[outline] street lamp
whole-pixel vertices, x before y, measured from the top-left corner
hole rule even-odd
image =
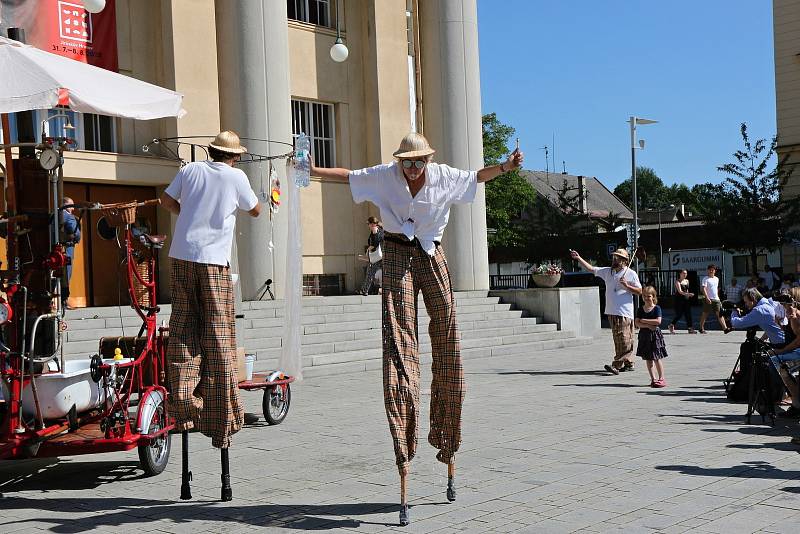
[[[336,27],[337,37],[334,44],[330,50],[330,55],[333,61],[340,63],[345,61],[348,57],[349,51],[346,45],[345,45],[341,36],[340,25],[340,15],[341,5],[339,1],[337,0],[336,11]]]
[[[645,144],[644,140],[639,140],[637,145],[636,132],[636,128],[637,124],[645,125],[657,123],[659,121],[632,116],[630,116],[629,120],[631,139],[632,184],[633,196],[633,202],[634,248],[634,255],[638,248],[638,233],[639,229],[638,216],[638,205],[636,175],[636,158],[635,153],[636,149],[644,149]],[[634,270],[638,272],[638,261],[634,259]]]

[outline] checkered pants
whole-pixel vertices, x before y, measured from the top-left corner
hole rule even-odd
[[[633,339],[634,325],[633,319],[626,317],[614,315],[607,315],[611,327],[613,340],[615,349],[615,355],[612,364],[615,368],[619,369],[623,367],[626,362],[633,363],[633,357],[634,343]]]
[[[420,375],[418,347],[417,295],[421,292],[430,319],[429,332],[432,342],[432,375],[429,443],[439,450],[436,458],[441,462],[450,464],[461,442],[461,413],[465,390],[458,329],[455,314],[455,303],[446,260],[441,247],[437,247],[434,257],[430,257],[418,246],[410,246],[385,240],[383,263],[383,369],[384,401],[398,467],[407,466],[415,455],[419,417]]]
[[[242,427],[244,413],[238,392],[235,331],[234,296],[228,267],[190,262],[172,258],[171,270],[172,312],[170,318],[170,334],[167,352],[170,412],[175,417],[178,431],[196,428],[211,439],[214,447],[229,448],[232,436]]]

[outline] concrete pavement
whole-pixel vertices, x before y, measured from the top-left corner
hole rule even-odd
[[[231,452],[234,501],[219,503],[219,456],[208,439],[193,433],[191,441],[194,501],[178,501],[180,478],[180,438],[173,438],[172,458],[165,474],[142,479],[135,453],[0,463],[0,532],[226,532],[289,532],[295,530],[358,532],[607,532],[794,533],[800,531],[800,449],[789,443],[790,436],[800,434],[797,425],[744,425],[745,406],[726,402],[721,381],[730,371],[744,334],[668,335],[667,389],[651,389],[642,361],[636,371],[612,377],[601,371],[611,354],[610,331],[590,346],[465,361],[468,385],[462,447],[458,457],[458,500],[450,505],[445,499],[446,467],[435,461],[435,452],[426,442],[428,395],[423,394],[421,441],[412,469],[410,492],[412,525],[398,528],[398,480],[383,408],[380,371],[309,379],[293,388],[293,403],[286,421],[275,428],[260,424],[246,428],[235,437]],[[260,394],[244,393],[249,411],[260,412]]]

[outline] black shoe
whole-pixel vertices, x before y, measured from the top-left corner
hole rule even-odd
[[[800,419],[800,409],[791,406],[786,410],[782,412],[778,413],[778,417],[782,418],[793,419]]]
[[[454,481],[451,477],[448,480],[447,490],[446,494],[448,502],[454,502],[456,499],[456,490],[454,485]]]
[[[606,364],[604,367],[605,370],[613,374],[614,375],[619,375],[620,372],[621,371],[611,365]]]
[[[245,412],[243,420],[243,424],[246,425],[251,425],[255,424],[259,421],[259,417],[258,415],[253,413]]]
[[[401,506],[399,514],[399,522],[400,526],[406,526],[410,523],[409,508],[408,503]]]
[[[625,372],[634,371],[634,365],[632,364],[626,363],[620,370],[620,371]]]

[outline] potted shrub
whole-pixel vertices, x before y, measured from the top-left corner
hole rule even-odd
[[[532,272],[532,276],[533,280],[538,287],[542,287],[551,288],[557,286],[560,281],[563,271],[560,265],[553,263],[545,263],[535,266]]]

